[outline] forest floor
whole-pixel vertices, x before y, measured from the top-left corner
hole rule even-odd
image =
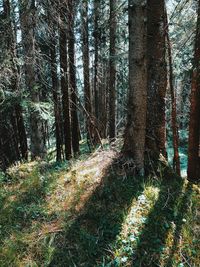
[[[185,179],[177,177],[172,173],[161,168],[159,177],[151,176],[144,178],[127,175],[121,165],[118,152],[107,149],[89,154],[84,154],[75,160],[61,164],[42,162],[33,162],[11,167],[5,175],[1,173],[0,190],[0,267],[18,267],[25,266],[34,267],[38,266],[71,267],[79,266],[88,267],[121,266],[148,267],[160,266],[167,267],[200,266],[200,186],[190,183]]]

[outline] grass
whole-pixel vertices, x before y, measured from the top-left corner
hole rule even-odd
[[[162,171],[161,177],[151,177],[145,178],[128,176],[121,167],[122,163],[117,152],[107,150],[88,154],[70,162],[61,164],[32,162],[11,167],[5,175],[0,172],[0,266],[4,267],[39,266],[71,267],[78,266],[90,267],[132,266],[137,267],[158,266],[165,267],[200,266],[200,248],[199,244],[200,230],[200,186],[189,183],[186,179],[177,177],[167,169]]]

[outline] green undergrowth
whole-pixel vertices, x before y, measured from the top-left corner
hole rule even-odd
[[[14,267],[22,266],[37,267],[44,266],[67,267],[82,266],[86,267],[139,266],[149,267],[160,266],[167,267],[200,266],[200,249],[199,245],[200,229],[200,187],[190,183],[186,180],[175,176],[172,172],[162,170],[159,177],[152,177],[144,178],[127,175],[123,169],[119,156],[115,151],[97,151],[90,155],[86,155],[67,163],[59,164],[43,162],[33,162],[11,167],[6,174],[0,173],[0,266],[5,267],[9,266]]]

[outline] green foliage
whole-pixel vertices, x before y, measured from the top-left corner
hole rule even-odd
[[[0,105],[3,104],[3,103],[5,99],[5,95],[3,90],[1,88],[0,93]]]

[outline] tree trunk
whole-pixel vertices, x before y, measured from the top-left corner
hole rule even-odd
[[[173,163],[173,167],[175,171],[178,175],[181,175],[180,165],[179,148],[179,137],[177,121],[177,113],[176,102],[176,98],[173,81],[174,77],[173,76],[173,65],[172,60],[171,45],[169,37],[168,22],[166,10],[165,11],[166,29],[167,45],[169,64],[169,86],[171,98],[172,108],[172,124],[173,142],[174,154]]]
[[[36,65],[36,49],[35,45],[36,41],[35,35],[36,29],[36,15],[35,13],[36,9],[35,5],[35,1],[31,1],[26,0],[24,1],[20,0],[20,15],[22,34],[22,39],[24,51],[25,63],[25,77],[27,89],[30,94],[31,105],[30,108],[30,128],[31,150],[31,156],[33,160],[38,157],[43,158],[45,154],[45,145],[42,134],[42,119],[40,115],[39,107],[40,99],[39,97],[40,93],[40,86],[37,78]]]
[[[146,53],[146,37],[147,33],[146,26],[146,9],[145,2],[141,3],[141,0],[129,0],[129,91],[128,112],[127,125],[125,130],[124,143],[123,149],[124,153],[132,157],[136,167],[136,171],[141,175],[144,175],[144,153],[145,147],[146,125],[147,99],[147,76]]]
[[[23,159],[27,160],[28,158],[28,150],[27,139],[25,125],[24,126],[23,112],[22,108],[20,104],[16,104],[15,109],[17,125],[18,134],[19,142],[19,146],[22,158]]]
[[[71,121],[72,133],[72,146],[74,154],[75,155],[79,153],[79,125],[78,121],[77,104],[77,95],[76,80],[76,76],[75,55],[75,40],[74,29],[75,9],[75,4],[74,0],[69,0],[68,5],[68,10],[69,34],[68,39],[69,37],[68,44],[69,65],[69,85],[71,93],[71,117],[72,123]]]
[[[116,36],[117,20],[116,13],[117,5],[117,1],[115,0],[110,0],[110,51],[109,66],[110,70],[109,87],[109,137],[112,141],[115,137],[116,117]]]
[[[71,133],[70,109],[69,96],[68,82],[67,69],[68,65],[67,56],[67,25],[66,16],[67,8],[64,2],[61,2],[60,7],[60,31],[59,35],[60,55],[60,59],[61,79],[61,84],[63,112],[63,127],[64,137],[65,151],[65,155],[66,159],[70,159],[72,155],[71,144],[72,144]]]
[[[8,38],[8,46],[10,54],[11,60],[12,75],[11,82],[11,87],[14,93],[20,94],[19,89],[19,71],[18,67],[16,63],[17,56],[16,45],[16,40],[11,17],[11,12],[10,1],[8,0],[4,0],[3,4],[4,6],[4,11],[6,19],[7,30],[10,34],[7,34]],[[13,120],[14,124],[13,126],[16,130],[15,134],[17,146],[19,150],[20,157],[27,160],[28,158],[28,150],[26,132],[24,124],[22,107],[21,106],[19,102],[17,102],[14,107],[12,111],[13,113]]]
[[[190,180],[197,181],[200,177],[200,2],[199,0],[197,26],[196,33],[195,48],[195,52],[193,62],[193,73],[192,80],[191,97],[190,101],[191,101],[190,113],[189,132],[189,137],[188,160],[188,179]]]
[[[165,19],[165,1],[163,0],[157,1],[149,0],[147,8],[147,57],[148,79],[147,114],[146,149],[151,153],[153,157],[158,157],[161,152],[166,157],[166,131],[165,108],[165,100],[167,84],[167,77],[166,54],[166,47],[165,42],[166,38]]]
[[[60,110],[59,91],[59,84],[57,70],[57,63],[56,56],[57,58],[56,47],[57,43],[56,40],[56,36],[57,24],[55,18],[51,16],[51,13],[49,13],[49,29],[51,34],[50,35],[50,58],[51,72],[52,86],[52,90],[54,105],[55,128],[56,146],[56,160],[61,162],[62,158],[62,134]],[[54,1],[52,1],[52,7],[55,8],[56,6]]]
[[[94,107],[96,120],[100,119],[99,118],[99,95],[98,80],[98,76],[99,58],[99,42],[100,38],[99,27],[100,5],[100,1],[98,0],[94,0],[94,34],[93,32],[94,38],[94,54],[95,52],[94,59]]]
[[[94,142],[93,138],[94,136],[92,123],[93,119],[92,114],[91,90],[90,85],[90,71],[89,50],[89,39],[88,18],[88,2],[87,0],[83,0],[82,9],[82,39],[83,45],[82,43],[83,57],[83,68],[84,88],[84,97],[85,103],[86,121],[86,125],[87,137],[89,144],[89,146],[93,146]]]

